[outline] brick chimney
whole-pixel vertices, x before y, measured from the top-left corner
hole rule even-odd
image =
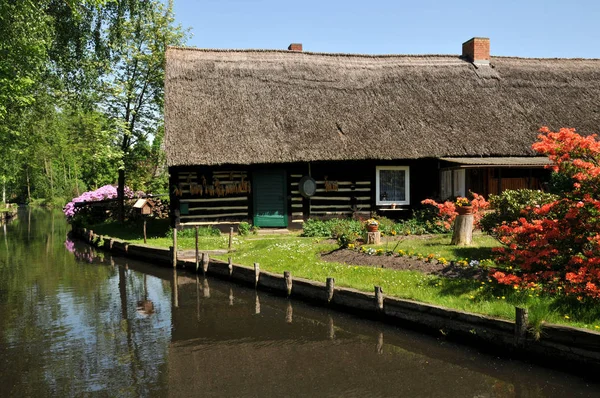
[[[475,64],[489,64],[490,58],[490,42],[489,38],[475,37],[467,41],[462,44],[462,56],[466,58],[471,62]]]
[[[289,51],[293,51],[302,52],[303,51],[303,47],[301,43],[293,43],[289,45],[288,49]]]

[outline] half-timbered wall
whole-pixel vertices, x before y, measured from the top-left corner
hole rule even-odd
[[[178,222],[184,224],[214,224],[247,221],[251,218],[252,199],[252,183],[246,166],[225,168],[181,167],[171,169],[170,188],[173,209],[178,210]]]
[[[419,160],[415,161],[374,161],[320,162],[296,164],[266,165],[241,165],[210,167],[170,167],[170,180],[171,202],[175,222],[190,225],[205,225],[234,224],[243,221],[252,222],[253,214],[253,171],[276,168],[285,169],[287,178],[287,204],[288,224],[290,228],[301,228],[303,221],[309,218],[321,218],[344,217],[355,215],[366,217],[373,212],[378,212],[389,217],[397,218],[409,215],[405,210],[419,205],[421,200],[435,195],[439,186],[438,166],[435,160]],[[394,210],[387,206],[377,206],[375,198],[376,166],[393,165],[410,166],[410,205]],[[299,190],[299,180],[308,175],[315,179],[317,186],[316,194],[309,198],[302,197]]]

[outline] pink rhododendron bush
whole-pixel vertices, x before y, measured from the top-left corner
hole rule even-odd
[[[514,222],[501,224],[495,228],[495,233],[506,246],[497,249],[497,264],[504,265],[506,269],[493,271],[492,275],[498,283],[521,288],[540,290],[554,294],[558,293],[576,297],[581,300],[586,297],[596,299],[600,298],[600,143],[595,136],[582,137],[572,129],[564,128],[555,133],[546,128],[541,128],[538,141],[531,147],[539,153],[547,155],[553,163],[552,170],[572,180],[572,187],[552,202],[522,210],[523,217]]]
[[[116,208],[116,202],[100,207],[76,207],[75,204],[85,202],[95,202],[110,199],[117,199],[117,187],[110,185],[106,185],[93,191],[86,192],[65,205],[63,212],[69,221],[73,221],[74,217],[77,216],[84,217],[88,219],[87,221],[102,221],[110,217],[112,213]],[[132,198],[145,195],[142,191],[134,193],[130,188],[125,187],[125,198]]]

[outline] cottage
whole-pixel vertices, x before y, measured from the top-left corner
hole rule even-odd
[[[531,148],[540,126],[573,127],[585,135],[598,131],[600,124],[600,59],[530,59],[510,57],[490,57],[488,38],[474,38],[463,44],[462,55],[393,55],[377,56],[304,52],[300,44],[292,44],[287,51],[265,50],[211,50],[171,47],[167,51],[165,87],[165,144],[170,175],[171,201],[175,224],[216,224],[248,221],[260,227],[300,227],[306,218],[378,213],[396,216],[428,197],[444,198],[472,191],[487,195],[509,188],[540,187],[547,176],[545,159],[536,157]]]

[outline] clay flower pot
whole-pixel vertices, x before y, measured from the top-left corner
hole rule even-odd
[[[456,209],[458,215],[466,215],[473,214],[473,206],[457,206]]]
[[[370,232],[377,232],[378,230],[378,225],[367,225],[367,231]]]

